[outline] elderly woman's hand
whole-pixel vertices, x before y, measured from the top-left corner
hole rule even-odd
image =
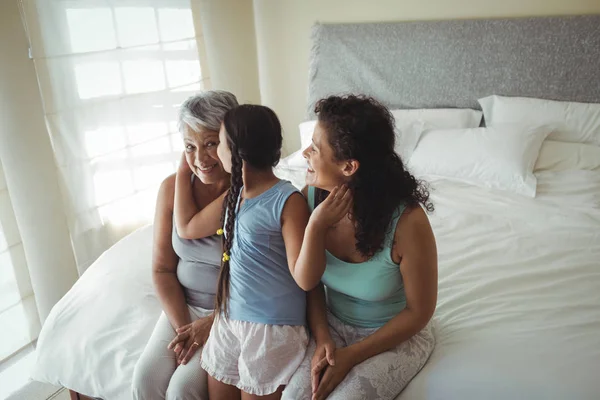
[[[177,335],[168,345],[168,349],[173,349],[177,354],[177,363],[185,365],[192,358],[196,351],[202,347],[207,342],[214,319],[214,315],[210,315],[176,329]]]

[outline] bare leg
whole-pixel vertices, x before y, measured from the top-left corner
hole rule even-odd
[[[277,391],[271,394],[263,396],[253,395],[242,391],[241,399],[244,400],[280,400],[285,386],[280,386]],[[211,400],[213,400],[212,397]]]
[[[213,378],[212,376],[208,375],[208,391],[210,400],[237,400],[241,399],[241,392],[236,386],[228,385]]]

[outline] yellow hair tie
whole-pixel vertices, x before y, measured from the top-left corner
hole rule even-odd
[[[220,236],[221,234],[222,236],[224,232],[222,228],[219,228],[216,232],[216,234]]]
[[[230,260],[230,256],[225,252],[224,254],[223,252],[223,259],[222,257],[223,262],[226,262]]]

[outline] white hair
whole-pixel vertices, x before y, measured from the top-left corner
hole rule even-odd
[[[237,98],[232,93],[221,90],[210,90],[193,95],[184,101],[180,107],[178,124],[181,133],[185,125],[197,132],[203,129],[214,131],[219,131],[225,114],[229,110],[238,106]]]

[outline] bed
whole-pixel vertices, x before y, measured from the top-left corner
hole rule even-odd
[[[600,399],[600,192],[600,157],[593,144],[589,153],[576,149],[573,163],[553,160],[566,154],[547,155],[546,167],[536,167],[537,191],[535,198],[433,176],[420,176],[430,182],[436,211],[430,216],[439,250],[439,299],[435,317],[437,345],[429,361],[398,399]],[[600,103],[600,45],[600,16],[497,20],[445,21],[372,24],[316,25],[314,29],[307,118],[316,100],[331,93],[354,92],[374,95],[391,108],[479,107],[476,99],[493,94]],[[130,377],[161,310],[153,290],[150,271],[151,226],[136,231],[112,247],[92,265],[50,313],[39,337],[34,379],[62,386],[86,395],[111,400],[130,400]],[[284,158],[276,173],[302,187],[304,169]]]

